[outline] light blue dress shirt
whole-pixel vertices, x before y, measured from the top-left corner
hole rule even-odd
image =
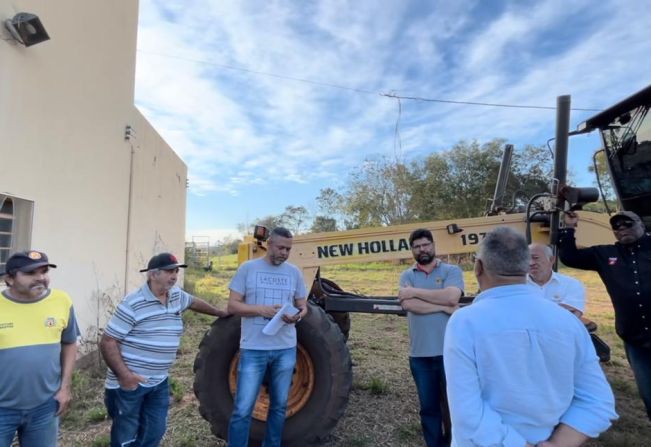
[[[543,297],[542,293],[525,284],[495,287],[479,294],[473,304],[454,313],[448,322],[444,345],[444,358],[449,403],[452,421],[452,447],[481,446],[524,446],[527,442],[535,444],[549,438],[555,426],[561,422],[590,437],[595,437],[608,428],[617,416],[614,406],[614,396],[601,368],[589,335],[580,320],[564,309]]]

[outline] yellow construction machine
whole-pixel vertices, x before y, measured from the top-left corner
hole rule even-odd
[[[576,131],[569,132],[570,97],[558,97],[553,179],[549,190],[531,198],[524,213],[503,214],[499,205],[504,189],[512,147],[506,147],[491,210],[481,217],[301,235],[295,236],[289,261],[302,269],[309,294],[310,312],[297,326],[298,347],[297,362],[290,392],[283,441],[284,446],[304,446],[317,444],[330,433],[345,410],[352,383],[351,359],[346,344],[350,328],[349,312],[379,313],[405,315],[396,298],[362,296],[344,291],[334,282],[322,277],[319,269],[330,265],[394,260],[412,258],[407,236],[416,228],[427,228],[433,232],[438,257],[474,252],[486,233],[499,226],[508,226],[526,233],[529,240],[555,245],[562,211],[581,209],[584,204],[598,200],[600,192],[594,188],[576,188],[566,185],[566,170],[569,136],[595,131],[601,132],[609,172],[620,208],[633,211],[640,215],[648,228],[651,220],[651,117],[647,114],[651,106],[651,85],[579,125]],[[240,328],[239,316],[217,319],[203,339],[195,363],[195,393],[199,399],[201,415],[208,420],[215,435],[225,440],[236,386]],[[586,246],[615,242],[606,214],[580,211],[581,224],[577,232],[577,245]],[[239,263],[264,255],[266,235],[264,227],[256,227],[256,231],[239,246]],[[252,443],[260,443],[264,436],[264,425],[269,402],[264,385],[254,411],[251,433]],[[473,297],[463,297],[463,303],[469,303]]]

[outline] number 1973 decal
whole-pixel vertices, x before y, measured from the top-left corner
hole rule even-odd
[[[469,233],[460,235],[461,240],[463,245],[474,245],[478,244],[481,240],[483,240],[486,234],[486,232],[481,232],[479,233]]]

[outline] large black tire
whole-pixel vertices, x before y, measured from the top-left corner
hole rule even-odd
[[[322,308],[324,296],[329,293],[336,292],[344,292],[335,282],[325,278],[320,278],[314,282],[310,292],[310,298],[315,302],[320,303]],[[341,312],[332,311],[327,312],[333,319],[341,331],[345,341],[347,342],[350,334],[351,324],[350,314],[347,312]]]
[[[332,311],[327,313],[331,316],[341,332],[345,343],[349,338],[351,326],[351,320],[349,312],[338,312]]]
[[[352,376],[350,355],[341,333],[330,317],[319,306],[309,305],[309,313],[297,326],[298,349],[296,366],[288,403],[288,414],[283,433],[282,446],[304,446],[318,444],[333,430],[345,410],[352,384]],[[200,413],[211,425],[212,432],[219,438],[227,439],[228,423],[232,412],[236,369],[239,354],[240,318],[233,316],[216,320],[201,342],[194,366],[195,377],[194,390],[199,402]],[[258,445],[264,438],[266,404],[259,398],[251,425],[251,445]]]

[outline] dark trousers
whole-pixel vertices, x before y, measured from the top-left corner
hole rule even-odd
[[[646,408],[647,416],[651,421],[651,347],[634,346],[624,342],[627,358],[634,374],[639,392]]]
[[[411,357],[409,358],[411,372],[415,382],[418,393],[420,404],[420,414],[422,430],[427,447],[446,447],[450,444],[444,439],[442,427],[442,418],[441,404],[442,392],[445,388],[445,380],[443,360],[443,356],[436,356],[434,357]]]

